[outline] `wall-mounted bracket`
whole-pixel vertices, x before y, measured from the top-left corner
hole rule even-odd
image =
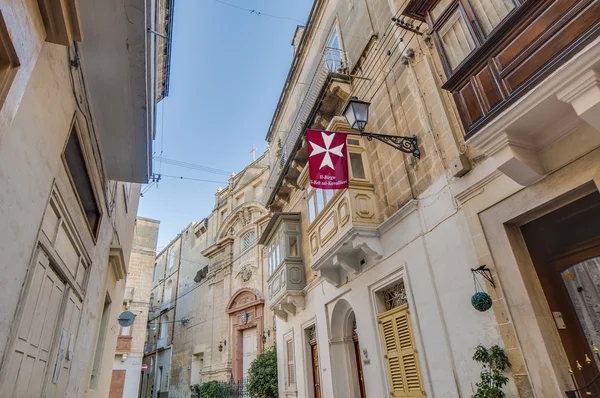
[[[471,268],[472,273],[481,275],[484,278],[490,283],[493,288],[496,288],[491,271],[486,265],[482,265],[477,268]]]

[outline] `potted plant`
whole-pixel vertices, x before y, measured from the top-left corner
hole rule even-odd
[[[477,390],[472,396],[472,398],[504,398],[507,396],[502,389],[510,380],[504,374],[505,370],[511,366],[508,358],[504,350],[496,344],[488,349],[481,345],[478,345],[473,356],[473,360],[480,363],[483,367],[480,377],[480,382],[476,384]]]

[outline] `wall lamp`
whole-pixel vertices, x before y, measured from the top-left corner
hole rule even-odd
[[[416,134],[410,137],[402,136],[395,136],[365,132],[364,130],[368,122],[370,102],[360,100],[356,97],[351,97],[344,111],[344,115],[351,128],[359,132],[357,135],[365,137],[370,141],[376,139],[403,152],[411,154],[419,160],[421,155],[418,147]]]

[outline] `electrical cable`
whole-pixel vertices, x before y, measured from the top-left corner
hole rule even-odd
[[[205,166],[187,162],[174,159],[165,158],[161,156],[160,159],[163,163],[179,167],[191,169],[205,172],[209,173],[218,174],[226,176],[230,176],[231,172],[226,170]]]
[[[188,180],[202,182],[214,183],[221,184],[228,184],[227,182],[210,180],[199,179],[195,178],[179,176],[174,176],[170,175],[160,174],[160,177],[174,178],[175,179]]]

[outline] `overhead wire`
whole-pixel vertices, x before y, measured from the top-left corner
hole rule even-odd
[[[191,169],[205,172],[210,173],[223,175],[228,176],[231,174],[231,171],[200,165],[183,161],[161,157],[161,160],[163,163],[179,167]]]
[[[188,177],[178,176],[174,176],[170,175],[160,174],[160,177],[175,178],[173,179],[189,180],[194,181],[211,183],[224,184],[228,184],[228,182],[200,179]]]

